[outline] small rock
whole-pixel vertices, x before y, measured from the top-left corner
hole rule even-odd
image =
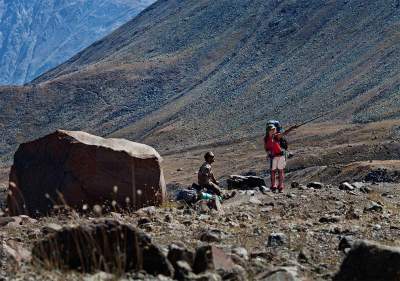
[[[238,265],[233,266],[235,267],[229,269],[221,268],[217,270],[217,273],[221,276],[223,280],[236,281],[246,281],[248,280],[246,270],[245,272],[244,268]]]
[[[353,187],[350,183],[346,182],[344,182],[340,184],[339,187],[340,190],[351,191],[355,190],[354,189],[354,185]]]
[[[383,212],[383,207],[382,205],[377,203],[378,202],[371,201],[370,205],[364,208],[364,212]]]
[[[287,236],[283,233],[271,233],[268,238],[267,245],[267,247],[283,246],[284,245],[287,243]]]
[[[50,233],[54,233],[60,231],[62,228],[63,227],[59,225],[54,223],[50,223],[46,225],[42,228],[43,235],[44,234],[46,235]]]
[[[291,184],[291,188],[292,188],[296,189],[300,187],[300,184],[297,182],[292,182]]]
[[[166,216],[165,214],[164,220],[165,222],[170,223],[173,221],[173,216],[171,214],[167,214]]]
[[[249,256],[248,257],[248,252],[245,248],[241,247],[236,247],[232,249],[232,252],[240,257],[246,259],[244,260],[248,260]]]
[[[261,193],[265,194],[271,191],[268,187],[264,186],[260,186],[259,189]]]
[[[293,267],[280,267],[282,268],[277,268],[257,275],[254,280],[271,281],[301,281],[298,277],[297,268]]]
[[[372,192],[372,189],[369,187],[363,186],[365,187],[361,187],[360,190],[362,193],[368,194]]]
[[[23,243],[15,241],[16,240],[10,240],[6,241],[3,241],[0,245],[0,256],[5,259],[8,263],[12,264],[16,264],[18,266],[25,262],[29,262],[31,259],[31,252],[27,249],[24,247]]]
[[[200,240],[204,242],[221,242],[226,235],[220,230],[216,229],[210,229],[212,230],[207,230],[202,232],[200,235]]]
[[[155,206],[150,206],[148,207],[142,208],[137,211],[136,213],[141,214],[148,215],[146,216],[151,216],[155,215],[157,210]]]
[[[296,196],[294,193],[293,193],[289,193],[285,196],[288,196],[286,197],[292,199],[297,197]]]
[[[207,245],[209,246],[204,246],[197,249],[196,252],[193,269],[194,273],[198,274],[209,270],[211,271],[221,269],[227,270],[234,269],[235,265],[230,257],[229,257],[219,248],[213,245]]]
[[[189,276],[192,271],[192,267],[185,261],[180,261],[182,260],[178,261],[174,267],[175,269],[175,279],[180,280],[185,280]]]
[[[318,182],[311,182],[307,184],[307,187],[310,188],[318,189],[322,189],[324,185],[322,183]]]
[[[270,212],[274,209],[273,208],[272,206],[266,206],[268,207],[264,207],[260,209],[260,212]]]
[[[308,263],[310,260],[310,254],[308,250],[304,248],[299,252],[298,259],[298,261],[302,263]]]
[[[8,227],[18,227],[23,225],[32,224],[36,224],[37,222],[37,220],[29,217],[29,216],[24,215],[20,215],[18,216],[14,216],[12,221],[7,224]]]
[[[249,199],[249,202],[255,205],[262,205],[262,204],[261,200],[260,200],[256,198],[253,197]]]
[[[192,268],[194,261],[194,253],[186,249],[183,245],[171,244],[169,247],[169,249],[167,257],[168,259],[171,263],[175,270],[175,279],[181,280],[185,278],[192,270]]]
[[[346,251],[346,249],[350,249],[353,245],[354,243],[354,239],[352,237],[348,236],[343,236],[340,240],[338,247],[338,250],[342,251]]]
[[[375,224],[374,226],[373,224],[373,229],[376,231],[378,231],[382,229],[382,226],[379,224]]]
[[[4,226],[8,225],[10,222],[14,222],[16,220],[12,217],[0,217],[0,225],[1,227]]]
[[[353,219],[358,220],[360,219],[362,212],[360,209],[356,209],[352,207],[346,212],[346,219],[353,220]]]
[[[325,216],[320,218],[319,221],[321,223],[336,223],[340,221],[340,217],[336,216],[332,216],[326,215]]]
[[[333,278],[334,281],[346,281],[351,280],[355,281],[374,280],[399,280],[400,249],[397,247],[384,246],[379,244],[367,241],[356,241],[342,263],[342,264],[338,273]]]
[[[365,183],[361,182],[356,182],[352,183],[352,186],[358,189],[360,189],[365,186]]]

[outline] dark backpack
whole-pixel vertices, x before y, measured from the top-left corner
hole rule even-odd
[[[176,198],[177,201],[183,201],[190,205],[195,203],[197,201],[198,197],[198,193],[196,190],[192,189],[183,189],[178,192]]]
[[[278,133],[282,133],[284,132],[284,128],[281,125],[279,121],[275,120],[269,120],[266,125],[266,128],[268,128],[268,126],[272,125],[276,127]],[[287,141],[283,136],[280,140],[280,145],[282,149],[287,150],[288,148],[288,143]],[[267,131],[266,133],[268,133]]]

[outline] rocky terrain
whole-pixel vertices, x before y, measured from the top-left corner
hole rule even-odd
[[[99,205],[75,211],[61,204],[51,216],[34,218],[23,216],[10,217],[5,213],[0,216],[0,278],[7,280],[280,280],[386,281],[399,279],[400,243],[397,238],[400,233],[400,126],[398,105],[398,41],[399,1],[303,1],[243,0],[197,1],[159,0],[133,20],[61,65],[22,87],[4,87],[0,89],[0,157],[5,166],[0,169],[5,187],[13,153],[18,144],[58,129],[83,130],[106,136],[121,137],[154,145],[163,157],[162,166],[169,198],[160,208],[152,206],[133,211],[122,211],[116,207],[106,210]],[[257,177],[267,185],[238,191],[235,197],[209,208],[202,202],[192,205],[176,201],[176,192],[194,183],[205,152],[211,150],[215,153],[214,173],[224,188],[228,187],[232,175]],[[286,187],[283,193],[270,193],[266,156],[262,141],[266,119],[281,119],[285,127],[321,113],[330,113],[318,121],[298,129],[288,136],[291,157],[288,161]],[[67,182],[80,182],[79,177],[90,182],[96,162],[105,160],[95,152],[73,154],[73,167],[84,167],[71,172],[70,165],[52,165],[50,160],[69,158],[62,153],[41,158],[50,168],[55,167],[60,175],[70,175]],[[19,155],[17,169],[21,171],[31,163]],[[122,169],[113,167],[101,170],[104,176],[111,170],[118,174]],[[130,184],[129,167],[123,174],[124,183]],[[60,145],[44,145],[41,152],[56,148]],[[0,201],[3,205],[7,191],[3,188]],[[82,155],[89,158],[91,165],[79,160]],[[72,146],[79,142],[69,139]]]
[[[112,31],[135,16],[154,1],[152,0],[116,1],[99,1],[87,0],[83,1],[25,0],[15,0],[11,1],[0,0],[0,85],[23,84],[28,82],[45,72],[58,65]]]
[[[146,267],[139,273],[131,270],[125,273],[118,270],[113,274],[102,272],[84,273],[74,270],[61,271],[56,269],[56,264],[37,263],[37,245],[65,227],[62,233],[68,233],[70,228],[88,226],[82,229],[96,229],[103,224],[97,220],[106,219],[131,226],[149,235],[153,244],[160,248],[151,255],[164,265],[168,255],[170,262],[181,257],[186,263],[174,264],[174,271],[187,277],[174,277],[183,280],[348,280],[335,279],[345,258],[356,240],[371,240],[390,247],[362,254],[365,264],[376,258],[369,274],[380,275],[387,270],[379,270],[387,250],[392,260],[397,254],[400,212],[399,208],[400,184],[399,137],[394,129],[397,123],[386,121],[360,126],[349,125],[344,131],[343,126],[335,124],[313,124],[296,132],[289,137],[291,152],[295,155],[289,161],[285,192],[281,194],[262,192],[258,188],[247,190],[238,190],[237,196],[223,203],[223,212],[198,206],[192,207],[174,200],[177,190],[188,187],[196,178],[196,173],[205,151],[213,150],[217,156],[213,171],[226,188],[226,181],[231,174],[254,175],[264,177],[268,186],[264,151],[258,139],[250,139],[239,142],[170,152],[166,154],[163,165],[170,199],[160,208],[150,207],[134,212],[91,210],[79,214],[73,211],[61,211],[50,217],[31,219],[23,216],[14,218],[0,217],[1,256],[2,275],[7,280],[172,280],[171,269],[164,268],[162,272]],[[198,255],[207,245],[214,245],[224,253],[217,252],[210,263],[201,259],[193,264],[178,253],[187,252]],[[354,261],[345,266],[341,274],[354,274]],[[397,280],[390,278],[353,279],[349,280]],[[204,272],[196,270],[199,266],[208,270]],[[382,251],[382,258],[375,257]]]
[[[43,135],[60,128],[71,130],[81,129],[99,135],[113,135],[150,144],[163,151],[168,148],[196,146],[213,142],[233,141],[251,135],[263,133],[266,119],[273,118],[283,120],[286,124],[304,120],[323,112],[334,111],[323,120],[334,120],[339,123],[376,121],[399,118],[398,81],[398,6],[394,0],[381,1],[343,0],[323,4],[319,1],[269,1],[259,0],[183,1],[170,0],[157,2],[137,17],[58,67],[48,72],[24,87],[4,87],[0,89],[0,105],[2,112],[0,119],[0,153],[9,164],[17,143]]]

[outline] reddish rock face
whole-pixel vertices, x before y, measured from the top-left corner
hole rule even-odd
[[[106,139],[82,132],[58,130],[54,133],[29,143],[21,144],[14,157],[14,163],[11,169],[8,200],[7,201],[10,214],[14,215],[27,214],[31,216],[47,215],[55,205],[65,205],[81,210],[85,203],[89,208],[95,205],[111,205],[116,203],[116,208],[129,208],[138,209],[146,206],[162,204],[165,198],[165,183],[161,165],[162,158],[152,147],[122,139]]]

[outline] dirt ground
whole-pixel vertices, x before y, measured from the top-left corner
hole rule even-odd
[[[302,127],[288,136],[290,151],[294,154],[293,158],[288,160],[288,165],[287,169],[291,172],[310,167],[331,166],[339,166],[355,162],[378,160],[400,160],[400,120],[395,120],[387,121],[362,125],[358,124],[332,124],[328,123],[312,124]],[[267,174],[268,163],[263,146],[263,136],[259,135],[227,144],[218,144],[187,151],[171,152],[163,155],[164,159],[163,166],[167,183],[177,183],[185,185],[189,185],[197,180],[197,171],[203,162],[203,156],[206,151],[211,150],[216,154],[216,161],[213,165],[215,176],[223,180],[233,174],[244,174],[250,172],[263,176]],[[394,169],[400,170],[400,164],[396,162],[386,162],[381,165],[395,165]],[[310,177],[304,177],[305,182]]]
[[[313,124],[297,131],[288,137],[294,157],[289,160],[285,192],[281,194],[268,193],[264,194],[257,191],[240,191],[237,196],[224,204],[224,213],[202,213],[180,206],[175,202],[169,202],[151,214],[136,213],[108,214],[104,216],[136,225],[143,216],[147,216],[151,221],[141,228],[158,244],[166,249],[171,243],[179,241],[192,250],[204,244],[199,237],[202,232],[215,228],[222,237],[219,242],[213,242],[231,255],[236,247],[244,247],[248,253],[248,257],[236,257],[235,262],[245,269],[247,280],[253,280],[260,273],[273,267],[294,267],[302,280],[330,280],[338,270],[345,255],[337,246],[344,235],[356,239],[365,239],[377,241],[384,244],[400,246],[400,181],[395,177],[400,170],[399,121],[388,121],[365,125],[343,124]],[[245,174],[251,172],[266,178],[268,185],[267,164],[261,135],[228,144],[218,144],[187,151],[177,151],[164,154],[164,172],[169,187],[174,185],[187,186],[196,181],[197,170],[203,161],[203,154],[210,149],[217,155],[213,173],[223,181],[233,174]],[[71,215],[45,218],[17,226],[0,228],[0,236],[3,243],[18,241],[29,251],[35,241],[43,238],[42,228],[50,223],[68,225],[90,222],[93,218],[89,216]],[[90,280],[91,276],[70,272],[49,271],[31,266],[29,262],[21,261],[17,267],[3,262],[3,277],[7,280]],[[361,182],[366,191],[359,187],[351,191],[340,190],[339,185],[342,181],[359,182],[364,181],[371,172],[382,173],[394,182]],[[285,243],[278,247],[268,247],[266,243],[271,233],[283,233],[287,238]],[[321,181],[323,185],[322,189],[289,187],[293,181],[306,184],[312,181]],[[372,203],[383,207],[377,211],[367,210]]]

